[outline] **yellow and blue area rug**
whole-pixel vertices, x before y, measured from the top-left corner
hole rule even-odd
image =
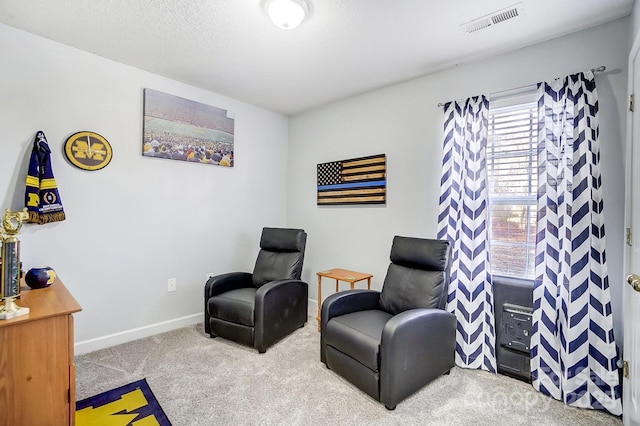
[[[76,402],[76,426],[172,426],[148,385],[147,380],[143,379]]]

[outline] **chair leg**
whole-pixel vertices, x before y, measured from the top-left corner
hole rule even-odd
[[[262,354],[266,353],[266,349],[258,349],[258,353],[261,354]]]
[[[392,411],[396,409],[396,406],[390,407],[386,405],[385,404],[385,408],[389,411]]]
[[[451,371],[452,370],[449,370],[445,372],[444,375],[449,375]]]
[[[212,338],[212,339],[217,337],[218,336],[212,333],[209,333],[210,338]]]

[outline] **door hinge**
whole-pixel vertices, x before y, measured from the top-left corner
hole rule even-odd
[[[633,112],[634,110],[634,94],[630,94],[629,97],[629,111]]]
[[[627,228],[626,229],[626,243],[628,246],[632,246],[632,237],[631,228],[629,227]]]
[[[623,377],[625,378],[629,378],[629,366],[627,361],[623,361]]]

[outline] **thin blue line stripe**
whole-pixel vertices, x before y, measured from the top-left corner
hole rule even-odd
[[[382,187],[386,185],[386,180],[377,180],[379,181],[360,182],[350,183],[346,183],[330,185],[321,185],[317,186],[317,191],[340,189],[360,188],[367,187]]]

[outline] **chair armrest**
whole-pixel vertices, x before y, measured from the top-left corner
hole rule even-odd
[[[205,333],[210,334],[210,330],[209,319],[210,317],[207,305],[209,298],[231,290],[242,288],[251,287],[252,285],[252,274],[244,272],[233,272],[212,277],[207,280],[204,287],[204,323]]]
[[[375,290],[353,289],[335,293],[326,298],[322,303],[322,309],[321,316],[323,324],[333,317],[364,310],[377,309],[379,305],[380,292]]]
[[[383,331],[381,344],[393,346],[399,338],[402,342],[417,339],[437,339],[441,337],[444,339],[451,337],[455,345],[455,332],[453,336],[443,333],[456,330],[456,320],[455,315],[444,310],[434,308],[432,309],[414,309],[402,312],[391,318],[384,327]]]
[[[207,280],[204,288],[205,294],[204,292],[205,301],[212,297],[231,290],[250,287],[252,286],[252,274],[245,272],[233,272],[212,277]]]
[[[399,402],[419,389],[427,383],[450,370],[455,364],[456,334],[457,321],[454,314],[440,309],[413,309],[398,314],[391,318],[384,327],[381,340],[380,367],[380,397],[387,407],[394,407]]]
[[[379,305],[380,292],[375,290],[353,289],[332,294],[323,301],[321,311],[321,361],[326,364],[325,349],[325,342],[324,338],[326,334],[326,326],[329,320],[334,317],[350,313],[366,310],[377,309]]]
[[[255,302],[255,313],[254,346],[261,354],[274,343],[305,323],[308,315],[308,284],[300,280],[283,279],[268,282],[257,289]]]
[[[255,312],[256,318],[272,313],[276,313],[279,317],[283,310],[291,306],[291,302],[297,300],[302,296],[305,298],[305,306],[308,306],[307,297],[308,299],[308,287],[307,283],[300,280],[286,279],[272,281],[259,287],[256,293],[256,299]]]

